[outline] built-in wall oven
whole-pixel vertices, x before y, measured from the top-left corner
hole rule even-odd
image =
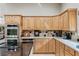
[[[19,36],[19,30],[18,25],[7,25],[6,32],[6,37],[9,38],[18,38]]]
[[[9,24],[11,25],[7,25],[6,29],[6,33],[5,36],[7,41],[7,45],[9,50],[16,50],[16,48],[19,44],[20,40],[19,42],[19,26],[17,25]],[[16,42],[18,43],[15,43]]]

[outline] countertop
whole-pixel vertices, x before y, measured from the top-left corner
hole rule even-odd
[[[74,41],[73,42],[71,38],[71,40],[64,39],[61,37],[21,37],[21,39],[40,39],[44,38],[45,39],[50,39],[48,38],[52,39],[53,38],[57,40],[70,47],[76,51],[79,52],[79,42]],[[78,47],[78,48],[77,49],[77,47]]]

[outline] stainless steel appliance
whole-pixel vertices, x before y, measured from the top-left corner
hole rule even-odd
[[[16,50],[16,46],[17,48],[19,44],[18,43],[19,41],[20,43],[19,38],[19,26],[17,25],[9,24],[11,25],[7,25],[6,30],[6,34],[5,35],[7,42],[8,50]],[[16,41],[17,43],[15,43]]]
[[[6,32],[6,37],[9,38],[18,38],[19,36],[19,29],[18,25],[7,25]]]

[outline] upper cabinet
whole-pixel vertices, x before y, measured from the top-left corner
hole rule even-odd
[[[21,15],[5,15],[5,23],[8,24],[16,24],[21,25]]]
[[[59,24],[59,28],[60,30],[71,31],[76,31],[77,29],[76,25],[77,27],[77,21],[76,23],[77,19],[77,15],[76,12],[77,14],[77,9],[73,9],[71,8],[69,9],[68,9],[61,14],[60,13]]]
[[[72,31],[77,31],[77,9],[68,9],[68,14],[69,18],[68,16],[69,20],[69,30]]]
[[[22,19],[20,15],[6,15],[5,18],[6,24],[18,24],[22,26],[22,30],[59,30],[72,31],[76,31],[77,29],[77,9],[73,8],[70,8],[66,10],[65,11],[58,15],[52,16],[22,16]]]
[[[52,25],[53,29],[54,30],[58,30],[59,23],[59,19],[58,16],[53,16],[53,27]]]
[[[32,17],[28,17],[24,16],[22,20],[23,20],[22,26],[23,30],[34,30],[34,20],[36,20]]]
[[[22,22],[23,26],[23,30],[53,30],[53,26],[52,28],[53,24],[53,20],[51,16],[28,16],[30,17],[25,16],[24,18],[23,16],[23,24]]]

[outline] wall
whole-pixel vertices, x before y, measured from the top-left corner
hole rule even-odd
[[[61,11],[62,11],[68,8],[77,8],[77,12],[79,11],[79,3],[63,3],[61,6]],[[77,14],[77,33],[79,36],[79,15]]]
[[[13,4],[9,3],[10,4],[7,3],[1,4],[0,2],[0,13],[1,15],[8,14],[21,14],[25,16],[51,16],[59,13],[61,8],[60,9],[61,5],[62,4],[54,3],[44,3],[46,4],[42,3],[41,4],[39,3],[25,3],[27,4],[23,3],[17,3],[19,4],[15,3],[11,3]]]

